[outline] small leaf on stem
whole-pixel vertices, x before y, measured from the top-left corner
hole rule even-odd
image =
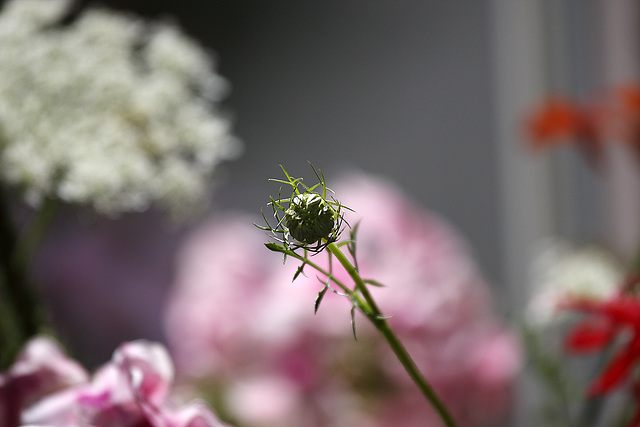
[[[370,279],[366,279],[368,280],[363,280],[364,283],[372,285],[376,287],[383,287],[387,286],[377,281]]]
[[[297,269],[293,277],[292,281],[295,281],[297,277],[301,274],[305,275],[303,273],[304,266],[307,264],[303,263],[297,268]]]
[[[350,239],[348,243],[348,250],[354,261],[354,266],[357,272],[358,271],[359,271],[356,254],[356,235],[360,222],[356,222],[350,231]]]
[[[284,248],[280,245],[276,243],[272,242],[267,242],[266,244],[265,242],[265,247],[270,250],[275,252],[286,253],[286,249]]]
[[[351,316],[351,324],[352,330],[354,337],[355,341],[357,341],[356,327],[355,320],[355,315],[356,305],[353,305],[350,312]]]
[[[314,314],[317,314],[320,304],[324,297],[324,296],[329,288],[330,287],[326,286],[318,293],[318,295],[315,301],[314,308]]]

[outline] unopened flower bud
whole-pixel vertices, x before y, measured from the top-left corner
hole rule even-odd
[[[317,194],[313,193],[304,193],[293,197],[289,206],[285,213],[285,225],[289,231],[290,235],[300,242],[308,244],[314,243],[324,238],[329,238],[336,224],[336,214],[334,209],[321,197]]]

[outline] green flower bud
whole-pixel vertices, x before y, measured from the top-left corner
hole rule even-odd
[[[288,208],[285,213],[285,225],[291,236],[302,243],[312,244],[322,239],[328,239],[336,226],[337,215],[334,209],[321,197],[317,194],[313,193],[304,193],[293,197]]]

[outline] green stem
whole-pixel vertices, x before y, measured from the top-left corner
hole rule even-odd
[[[2,290],[4,312],[8,315],[14,314],[14,320],[4,319],[3,328],[10,324],[15,329],[9,338],[8,333],[4,335],[1,359],[4,368],[10,363],[17,352],[29,338],[41,331],[45,325],[45,318],[41,301],[36,288],[29,277],[29,270],[34,252],[52,220],[55,210],[53,201],[47,200],[29,225],[24,235],[20,238],[11,219],[4,194],[0,194],[0,268],[2,272],[0,283]]]
[[[44,200],[42,205],[29,225],[21,239],[18,241],[12,260],[17,268],[28,271],[34,255],[38,247],[49,228],[55,217],[58,205],[55,200],[48,198]]]
[[[23,328],[18,322],[19,317],[14,307],[9,303],[5,290],[6,286],[6,281],[4,268],[0,268],[0,360],[0,371],[3,371],[13,363],[15,357],[20,350],[21,344],[24,340]]]
[[[420,372],[406,349],[394,332],[387,321],[383,316],[377,305],[368,290],[364,281],[360,276],[357,270],[347,257],[335,243],[329,243],[326,247],[332,253],[345,269],[354,281],[357,290],[361,293],[367,304],[365,307],[359,306],[361,310],[374,325],[387,341],[394,353],[416,385],[418,386],[424,396],[437,412],[444,423],[447,427],[455,427],[456,425],[452,417],[441,400]]]
[[[333,283],[334,283],[358,305],[362,310],[367,304],[358,294],[353,291],[328,271],[324,269],[314,262],[310,261],[308,257],[304,257],[290,250],[279,248],[278,251],[288,256],[290,256],[308,265],[323,275]]]

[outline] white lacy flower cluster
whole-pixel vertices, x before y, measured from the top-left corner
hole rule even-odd
[[[217,111],[214,104],[226,90],[226,83],[215,73],[213,61],[207,53],[173,26],[166,24],[152,24],[104,10],[88,10],[69,23],[61,23],[70,5],[69,0],[15,0],[6,4],[0,15],[0,179],[23,190],[28,202],[37,205],[44,197],[54,197],[70,203],[90,204],[103,213],[145,210],[153,201],[170,208],[183,208],[201,199],[207,189],[211,173],[219,162],[233,158],[239,153],[239,143],[230,134],[230,122]]]
[[[603,248],[594,246],[576,247],[565,241],[553,238],[539,242],[537,252],[531,266],[530,276],[533,293],[532,297],[527,306],[527,319],[531,325],[544,326],[551,324],[555,320],[559,320],[558,305],[567,298],[576,298],[602,300],[612,296],[618,288],[624,277],[624,271],[620,263],[612,254]]]

